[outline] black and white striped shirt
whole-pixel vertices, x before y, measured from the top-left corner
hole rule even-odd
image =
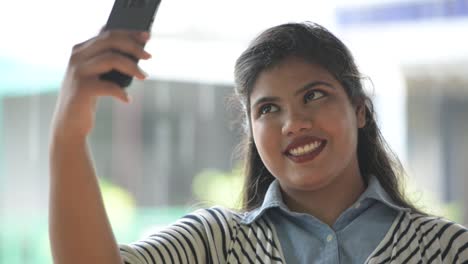
[[[140,241],[127,245],[120,245],[121,256],[125,263],[133,264],[148,263],[285,263],[280,243],[274,227],[266,214],[249,224],[242,223],[243,213],[238,213],[219,206],[207,209],[201,209],[183,217],[171,226]],[[468,263],[468,231],[465,227],[441,218],[422,215],[401,211],[382,241],[370,256],[366,262],[370,264],[380,263]],[[358,240],[355,246],[359,246]]]

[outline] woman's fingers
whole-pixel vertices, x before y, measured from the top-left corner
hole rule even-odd
[[[139,79],[145,79],[147,75],[137,64],[137,63],[131,56],[138,58],[149,58],[149,54],[145,53],[143,49],[143,44],[149,37],[148,32],[122,31],[115,30],[102,32],[96,37],[74,46],[72,55],[70,59],[69,70],[68,74],[70,78],[69,92],[80,101],[86,98],[94,98],[102,96],[111,96],[125,102],[129,101],[126,91],[114,83],[100,79],[100,75],[114,70]]]
[[[128,57],[122,54],[115,52],[107,51],[89,59],[89,60],[83,62],[76,66],[75,71],[78,75],[85,77],[90,77],[94,76],[97,77],[101,74],[108,72],[112,70],[115,70],[127,75],[133,76],[139,79],[145,79],[147,74],[140,68],[138,67],[137,63]]]
[[[94,126],[94,119],[96,103],[99,97],[108,96],[115,98],[120,101],[128,103],[130,100],[126,90],[114,83],[100,78],[101,75],[110,71],[115,70],[124,74],[141,79],[146,78],[146,74],[138,67],[136,59],[147,59],[151,56],[143,49],[144,44],[149,38],[148,32],[122,31],[113,31],[103,31],[97,36],[74,46],[57,104],[54,120],[55,124],[55,131],[58,133],[79,136],[88,135]]]
[[[111,31],[104,31],[97,36],[83,43],[76,45],[75,46],[72,53],[72,61],[77,62],[86,60],[107,51],[114,51],[127,54],[137,59],[149,59],[151,56],[143,47],[146,42],[149,38],[149,33],[147,32],[113,30]]]
[[[83,92],[88,94],[89,97],[94,98],[108,96],[115,98],[125,103],[129,103],[130,99],[125,89],[123,89],[115,83],[107,81],[103,81],[94,79],[88,79],[86,87]]]

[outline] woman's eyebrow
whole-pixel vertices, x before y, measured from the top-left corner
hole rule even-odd
[[[280,100],[280,98],[278,97],[269,96],[267,97],[262,97],[255,101],[255,102],[252,106],[251,108],[255,108],[258,105],[262,103],[269,102],[276,102]]]
[[[329,83],[321,81],[315,81],[307,84],[302,87],[295,92],[295,96],[296,96],[311,88],[315,86],[323,85],[329,87],[333,89],[335,89],[335,87]],[[269,96],[266,97],[262,97],[255,101],[251,108],[255,108],[258,105],[262,103],[269,102],[276,102],[280,100],[281,99],[279,97]]]
[[[323,85],[333,89],[335,89],[335,88],[332,84],[322,81],[313,81],[315,82],[311,82],[303,86],[303,87],[299,89],[295,92],[295,96],[296,96],[311,88],[315,86]]]

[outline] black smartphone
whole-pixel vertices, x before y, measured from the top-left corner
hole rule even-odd
[[[115,0],[113,7],[106,24],[103,30],[120,29],[129,30],[146,31],[150,32],[157,11],[160,4],[161,0]],[[101,79],[111,81],[117,83],[120,87],[124,88],[130,85],[132,78],[131,76],[121,73],[113,69],[112,71],[105,73],[100,76]],[[138,62],[138,59],[128,54],[123,54],[126,56],[137,62]]]

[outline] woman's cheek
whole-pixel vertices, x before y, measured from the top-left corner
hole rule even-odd
[[[274,127],[274,125],[270,122],[259,122],[256,126],[254,132],[254,138],[257,148],[262,159],[266,163],[271,163],[271,160],[274,160],[273,154],[277,152],[279,147],[278,143],[281,142]],[[266,120],[261,120],[264,121]],[[269,164],[264,164],[267,165]]]
[[[264,149],[268,141],[268,134],[264,132],[267,132],[267,130],[264,125],[259,122],[257,122],[253,127],[253,131],[254,141],[260,154],[264,153]]]
[[[351,155],[351,156],[355,153],[357,146],[357,129],[355,117],[349,112],[343,112],[345,113],[338,114],[336,118],[337,118],[336,126],[333,127],[335,136],[339,141],[339,145],[341,146],[343,153],[345,156]]]

